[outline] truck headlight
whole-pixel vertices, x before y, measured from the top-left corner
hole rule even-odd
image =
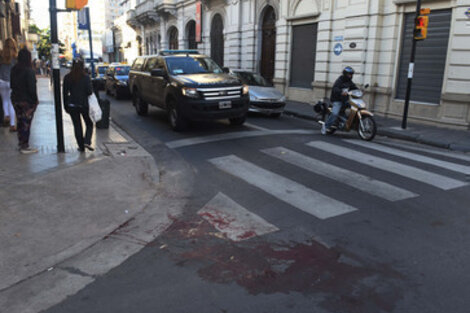
[[[242,93],[243,95],[247,95],[249,92],[249,86],[247,85],[243,85]]]
[[[183,97],[184,96],[191,98],[199,98],[199,94],[196,88],[191,88],[183,87],[182,90]]]

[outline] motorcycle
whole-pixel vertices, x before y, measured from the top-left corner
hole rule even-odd
[[[338,118],[334,125],[327,131],[328,134],[332,134],[337,131],[344,131],[348,132],[351,130],[356,130],[360,138],[366,141],[370,141],[375,137],[377,130],[376,123],[371,112],[366,109],[366,103],[363,99],[364,94],[364,90],[358,89],[354,90],[342,90],[347,92],[348,96],[347,105],[343,106]],[[328,98],[323,101],[318,101],[314,107],[314,111],[321,116],[319,123],[323,125],[327,120],[332,111],[332,106]],[[365,85],[364,89],[368,88],[368,85]]]

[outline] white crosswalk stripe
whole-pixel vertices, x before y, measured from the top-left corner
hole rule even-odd
[[[312,130],[296,129],[290,130],[266,130],[244,131],[235,132],[206,136],[197,137],[181,139],[168,142],[165,144],[170,148],[180,148],[195,145],[216,142],[238,139],[249,138],[264,136],[281,135],[312,134]]]
[[[221,157],[208,160],[220,169],[232,175],[242,179],[248,183],[261,189],[282,201],[314,216],[321,219],[326,219],[358,210],[347,204],[326,196],[292,180],[264,169],[258,166],[233,155]]]
[[[446,169],[457,172],[466,174],[470,174],[470,166],[467,166],[450,162],[444,161],[414,153],[389,147],[375,143],[359,141],[357,140],[344,140],[345,142],[363,147],[374,150],[379,151],[392,155],[397,156],[408,159],[418,162],[428,164]]]
[[[469,154],[465,154],[462,152],[456,152],[446,151],[430,148],[426,148],[421,146],[407,145],[401,144],[394,142],[387,142],[383,144],[385,144],[391,146],[422,152],[443,156],[459,160],[470,162],[470,156]]]
[[[205,219],[219,231],[232,241],[240,241],[249,239],[253,237],[267,234],[273,232],[280,230],[257,215],[249,211],[224,194],[220,192],[200,210],[198,211],[198,215]]]
[[[378,180],[373,179],[364,175],[353,172],[321,161],[282,147],[273,148],[262,150],[264,153],[319,175],[321,175],[340,182],[375,196],[383,198],[390,201],[395,201],[402,200],[418,196],[418,195],[414,193]]]
[[[467,185],[467,183],[448,177],[427,171],[418,168],[382,158],[374,156],[351,149],[321,141],[314,141],[307,144],[308,146],[328,152],[363,164],[409,178],[445,190],[449,190]]]

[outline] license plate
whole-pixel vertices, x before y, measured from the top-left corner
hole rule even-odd
[[[228,109],[232,107],[232,105],[231,101],[222,101],[220,102],[219,103],[219,109]]]

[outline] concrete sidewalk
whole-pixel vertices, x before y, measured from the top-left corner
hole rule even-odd
[[[17,135],[6,128],[0,128],[0,161],[2,165],[0,171],[0,271],[0,308],[9,312],[35,312],[51,304],[37,305],[44,302],[43,298],[38,296],[44,288],[54,290],[53,286],[38,285],[34,293],[31,289],[28,296],[37,298],[35,302],[14,290],[28,290],[24,282],[37,277],[65,261],[73,262],[73,258],[85,251],[90,255],[89,248],[98,243],[124,225],[139,219],[149,222],[149,218],[142,216],[156,200],[159,173],[154,159],[125,133],[112,123],[109,129],[96,129],[93,138],[94,152],[78,153],[69,114],[63,114],[66,154],[57,154],[54,105],[48,79],[38,78],[38,87],[40,102],[32,124],[30,146],[40,149],[38,154],[21,155],[17,148]],[[101,270],[117,265],[117,261],[111,258],[100,261]],[[75,292],[56,283],[57,292],[68,294]],[[123,249],[118,252],[122,256],[131,253]],[[19,309],[18,303],[31,305]],[[131,248],[135,253],[141,245]],[[13,303],[15,296],[19,301]],[[98,251],[103,252],[104,245]],[[85,272],[89,269],[80,268]]]
[[[376,115],[375,117],[378,128],[378,134],[387,137],[415,142],[434,146],[447,149],[465,152],[470,152],[470,130],[457,130],[445,128],[424,125],[413,123],[408,123],[406,130],[401,129],[401,120],[381,117]],[[307,103],[288,101],[285,109],[285,113],[302,118],[315,121],[315,113],[311,104]]]

